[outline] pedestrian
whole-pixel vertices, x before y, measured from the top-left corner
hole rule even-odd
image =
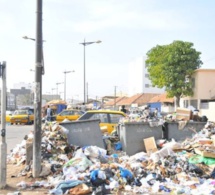
[[[84,112],[86,111],[86,107],[84,102],[81,106],[80,110]]]
[[[154,113],[153,113],[155,118],[159,117],[158,116],[158,108],[155,108]]]
[[[47,121],[51,121],[52,115],[52,110],[48,104],[47,108],[47,112],[46,110],[47,114],[46,117],[47,115]]]
[[[122,107],[120,111],[125,112],[123,113],[127,113],[127,110],[125,109],[125,105],[122,105]]]

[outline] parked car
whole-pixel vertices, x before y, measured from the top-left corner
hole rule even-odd
[[[90,111],[86,111],[78,120],[96,119],[99,119],[100,121],[100,127],[101,129],[105,127],[106,127],[109,134],[115,129],[115,127],[119,122],[122,118],[126,117],[126,115],[125,113],[120,111],[106,110],[88,110]]]
[[[12,111],[6,111],[6,118],[5,116],[6,123],[10,123],[10,119],[13,113]],[[0,115],[0,124],[1,122],[1,113]]]
[[[10,119],[13,113],[13,111],[6,111],[6,122],[9,123],[10,123]]]
[[[52,121],[62,122],[63,120],[67,119],[71,121],[77,120],[80,116],[84,114],[84,112],[80,110],[72,109],[67,109],[69,110],[64,110],[58,114],[53,116],[52,119]]]
[[[32,110],[18,110],[14,111],[14,112],[10,118],[10,121],[11,125],[16,124],[33,124],[34,122],[34,114]]]

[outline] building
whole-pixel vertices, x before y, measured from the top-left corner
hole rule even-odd
[[[180,105],[180,106],[185,107],[192,106],[198,109],[200,109],[205,106],[204,105],[204,104],[212,101],[215,101],[215,69],[197,69],[194,73],[192,77],[188,81],[193,83],[193,91],[194,93],[192,97],[185,97],[181,98]]]
[[[22,89],[20,88],[31,89],[31,91],[33,86],[32,83],[18,82],[20,83],[16,83],[13,85],[13,89]]]
[[[129,82],[128,90],[129,96],[131,96],[135,94],[142,93],[160,94],[165,92],[164,88],[161,89],[156,87],[153,87],[150,80],[149,79],[149,74],[147,70],[147,67],[145,62],[146,58],[142,56],[135,59],[129,63]]]
[[[187,108],[188,106],[192,106],[197,109],[200,110],[200,114],[208,116],[210,119],[214,121],[215,117],[214,116],[214,111],[215,105],[215,69],[197,69],[189,80],[189,82],[193,82],[193,91],[194,93],[192,97],[185,97],[181,98],[180,105],[182,107]]]

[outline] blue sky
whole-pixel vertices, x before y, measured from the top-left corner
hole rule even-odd
[[[93,41],[102,40],[101,44],[94,44],[86,46],[86,80],[88,83],[88,89],[89,97],[95,98],[96,96],[100,97],[106,95],[114,95],[114,85],[119,90],[123,92],[127,92],[128,80],[128,64],[137,57],[144,56],[153,47],[157,45],[169,44],[176,40],[188,41],[194,43],[194,48],[198,51],[202,52],[201,58],[203,62],[202,68],[214,68],[215,58],[215,14],[214,9],[215,5],[215,1],[211,0],[132,0],[45,0],[43,3],[43,39],[47,42],[44,42],[45,74],[43,77],[43,93],[56,93],[51,89],[56,87],[56,82],[64,82],[64,76],[63,71],[68,70],[75,70],[75,72],[67,74],[67,98],[83,99],[83,47],[80,43],[85,39],[88,41]],[[34,73],[29,70],[34,69],[35,63],[35,42],[23,39],[22,36],[35,37],[36,25],[36,0],[0,0],[0,61],[7,61],[7,85],[8,89],[12,88],[14,83],[21,82],[32,83],[34,80]],[[58,92],[63,95],[64,88],[63,85],[58,85]]]

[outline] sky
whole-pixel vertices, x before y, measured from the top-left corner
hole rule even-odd
[[[66,74],[66,94],[68,98],[83,100],[84,66],[84,47],[81,43],[85,40],[86,42],[103,41],[99,44],[92,44],[85,47],[86,82],[88,83],[88,94],[90,98],[96,98],[107,95],[114,95],[115,85],[122,93],[127,93],[128,87],[128,64],[140,56],[145,56],[148,51],[157,45],[164,45],[169,44],[176,40],[188,41],[193,43],[196,50],[201,52],[202,68],[214,68],[215,60],[215,1],[210,0],[118,0],[43,0],[43,44],[45,68],[45,73],[42,77],[42,94],[56,94],[58,87],[58,93],[63,97],[65,76],[64,71],[75,71],[70,73]],[[0,0],[0,61],[7,61],[7,90],[13,88],[14,84],[19,82],[34,83],[35,73],[29,69],[35,69],[35,41],[23,39],[24,35],[35,39],[36,33],[36,0]],[[63,84],[57,85],[58,81]]]

